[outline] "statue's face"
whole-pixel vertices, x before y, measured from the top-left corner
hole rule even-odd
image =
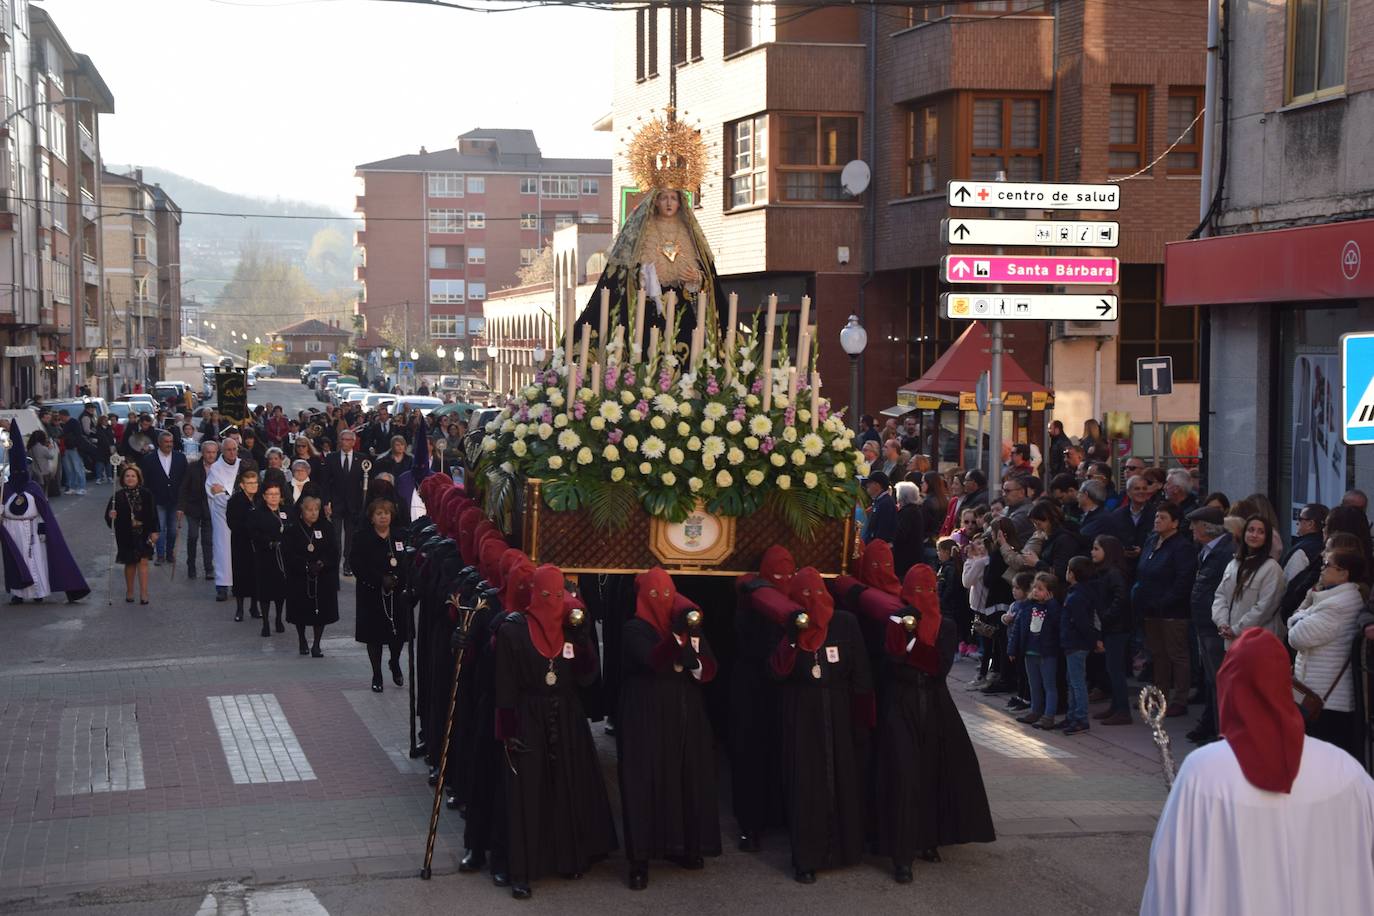
[[[677,191],[674,190],[660,191],[655,200],[655,208],[657,215],[667,217],[675,216],[680,206],[680,200]]]

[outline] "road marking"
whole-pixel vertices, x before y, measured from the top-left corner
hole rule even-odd
[[[270,693],[206,697],[233,781],[237,784],[257,784],[312,780],[316,777],[275,695]]]
[[[107,792],[141,790],[146,789],[135,704],[71,707],[64,709],[60,718],[55,795],[77,795]]]
[[[344,690],[343,694],[359,718],[377,743],[391,760],[399,772],[409,774],[427,773],[428,769],[423,760],[412,760],[409,756],[409,735],[405,717],[404,704],[395,699],[401,697],[401,693],[378,694],[368,690]]]
[[[994,718],[985,717],[977,713],[959,710],[972,741],[1004,756],[1015,758],[1073,758],[1073,753],[1053,746],[1033,736],[1026,731],[1029,727]]]
[[[195,916],[328,916],[328,911],[308,888],[294,887],[250,889],[236,882],[227,882],[210,886]]]

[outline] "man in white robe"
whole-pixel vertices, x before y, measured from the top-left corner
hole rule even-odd
[[[239,441],[231,436],[224,439],[220,458],[206,474],[206,491],[212,519],[216,601],[227,601],[230,588],[233,584],[230,534],[226,514],[228,501],[233,492],[240,465],[238,454]]]
[[[1140,909],[1142,916],[1305,916],[1342,916],[1374,912],[1374,782],[1353,757],[1334,745],[1304,735],[1302,718],[1291,697],[1291,671],[1286,650],[1270,632],[1257,627],[1243,632],[1229,650],[1218,674],[1220,732],[1225,739],[1192,752],[1181,767],[1156,829],[1151,849],[1149,874]]]

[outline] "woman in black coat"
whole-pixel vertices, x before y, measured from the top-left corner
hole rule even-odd
[[[406,451],[407,441],[403,435],[393,435],[390,440],[390,448],[388,452],[376,460],[373,470],[374,474],[386,473],[392,475],[393,479],[399,478],[400,474],[412,467],[413,459]]]
[[[135,578],[137,574],[141,605],[149,604],[148,583],[148,561],[154,555],[154,546],[159,536],[158,518],[152,493],[143,486],[143,478],[140,469],[132,463],[125,463],[120,470],[121,489],[112,496],[106,511],[107,526],[113,527],[116,541],[116,561],[125,567],[126,601],[132,604]]]
[[[292,462],[290,469],[291,475],[283,489],[283,501],[293,516],[299,515],[299,505],[304,498],[312,496],[322,499],[322,489],[319,483],[311,478],[312,468],[306,459],[298,459]]]
[[[920,502],[920,490],[915,482],[903,481],[896,484],[896,497],[898,505],[896,527],[892,548],[895,574],[900,578],[911,566],[923,561],[927,535],[926,512]]]
[[[287,526],[283,538],[283,558],[286,571],[286,620],[295,626],[298,634],[300,654],[319,658],[324,656],[320,644],[324,627],[338,621],[339,556],[334,530],[330,521],[322,517],[320,497],[306,494],[297,504],[295,516]],[[306,646],[306,626],[313,627],[313,644]]]
[[[250,616],[257,619],[260,615],[254,583],[256,574],[250,519],[257,502],[259,486],[259,476],[256,470],[248,469],[239,473],[237,491],[229,498],[226,508],[226,521],[230,530],[231,560],[233,584],[232,588],[236,603],[235,622],[243,621],[243,605],[245,598],[250,601]]]
[[[624,663],[617,718],[619,772],[630,889],[639,891],[648,885],[648,859],[668,859],[690,869],[703,868],[703,857],[721,855],[714,742],[701,691],[716,674],[715,658],[701,631],[701,610],[677,598],[672,578],[660,567],[654,567],[637,578],[636,616],[624,625],[622,639]]]
[[[372,671],[371,690],[381,693],[383,689],[381,662],[383,644],[390,648],[389,667],[395,686],[404,686],[399,657],[401,647],[411,634],[411,617],[406,589],[407,566],[404,553],[405,545],[399,526],[392,527],[396,517],[395,504],[385,499],[377,499],[367,504],[366,523],[354,536],[349,561],[357,583],[356,600],[355,640],[367,645]]]
[[[262,637],[270,637],[272,633],[270,617],[275,605],[275,632],[284,632],[283,607],[287,594],[286,571],[282,552],[284,533],[292,517],[282,500],[281,484],[269,479],[262,487],[260,500],[249,516],[248,523],[253,547],[255,578],[255,594],[262,613]]]

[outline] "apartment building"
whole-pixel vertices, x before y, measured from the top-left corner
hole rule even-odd
[[[365,320],[364,347],[382,346],[388,325],[395,336],[453,348],[466,345],[482,333],[484,301],[491,292],[517,285],[520,268],[534,264],[556,230],[577,224],[600,225],[608,223],[611,211],[611,161],[544,157],[533,131],[522,129],[475,129],[460,135],[453,149],[420,152],[357,166],[360,191],[355,208],[365,223],[354,239],[363,256],[356,275],[364,290],[357,307]]]
[[[1001,0],[896,7],[776,7],[768,2],[721,11],[699,5],[626,11],[618,15],[613,128],[629,133],[637,117],[672,104],[681,118],[700,127],[713,160],[695,205],[725,286],[753,308],[776,292],[784,311],[813,296],[826,391],[839,404],[849,401],[848,362],[837,341],[849,314],[858,314],[869,334],[861,374],[862,409],[874,413],[895,403],[899,386],[923,375],[968,326],[938,317],[938,259],[949,250],[939,237],[947,180],[962,178],[1094,182],[1122,179],[1124,206],[1118,215],[1084,214],[1121,221],[1121,248],[1057,252],[1114,255],[1124,262],[1120,322],[1074,326],[1016,323],[1010,349],[1029,377],[1054,389],[1056,415],[1072,428],[1109,410],[1129,410],[1135,420],[1149,420],[1149,402],[1135,397],[1135,357],[1173,354],[1178,384],[1160,406],[1165,421],[1196,421],[1198,372],[1196,316],[1162,311],[1164,242],[1186,236],[1196,223],[1200,150],[1197,123],[1204,81],[1206,9],[1188,0],[1127,4]],[[1007,435],[1042,442],[1045,415],[1027,409],[1008,421]],[[855,195],[840,184],[843,167],[856,159],[868,165],[872,181]],[[952,408],[923,418],[953,436],[963,436],[964,418]],[[616,160],[617,194],[631,183],[623,161]]]
[[[92,359],[99,344],[103,313],[101,237],[98,230],[101,171],[99,115],[113,113],[114,99],[90,58],[71,49],[47,11],[22,0],[0,3],[0,117],[0,300],[0,399],[13,405],[30,398],[65,395],[84,385],[98,384]]]
[[[1217,65],[1217,97],[1229,101],[1216,112],[1208,181],[1215,204],[1202,239],[1174,242],[1167,248],[1165,290],[1167,312],[1200,310],[1203,330],[1202,446],[1209,485],[1234,493],[1265,492],[1294,529],[1298,510],[1309,501],[1335,506],[1349,486],[1374,490],[1374,453],[1343,443],[1340,339],[1344,334],[1374,329],[1374,251],[1374,0],[1290,0],[1260,4],[1214,0],[1220,8],[1221,35],[1231,54]],[[1343,409],[1353,415],[1366,387],[1355,381]]]

